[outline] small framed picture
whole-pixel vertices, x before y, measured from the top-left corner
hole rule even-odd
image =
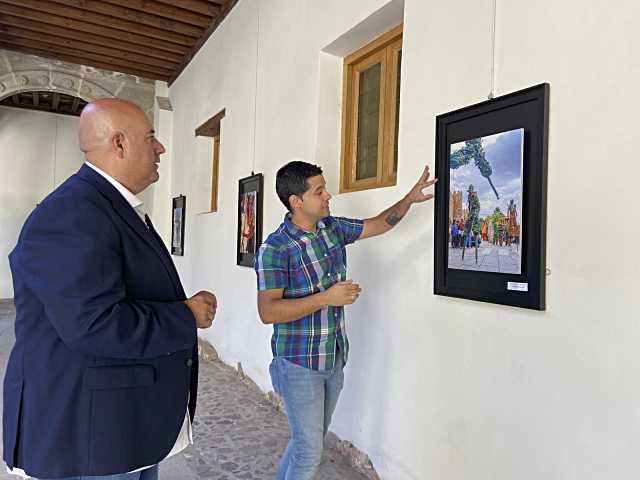
[[[182,256],[184,255],[184,240],[186,211],[186,196],[182,195],[173,198],[172,205],[172,229],[171,252],[173,255]]]
[[[256,174],[239,180],[238,211],[237,246],[236,259],[237,257],[237,265],[249,267],[253,268],[255,255],[262,241],[262,222],[263,200],[263,174]]]
[[[549,83],[536,86],[438,116],[436,120],[436,207],[434,294],[443,295],[539,310],[545,310],[547,146],[548,140]]]

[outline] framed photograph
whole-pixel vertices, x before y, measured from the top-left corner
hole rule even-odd
[[[438,116],[436,120],[436,175],[439,180],[436,185],[434,294],[450,296],[539,310],[545,310],[546,239],[546,203],[549,83],[530,88]]]
[[[263,200],[263,174],[256,174],[239,180],[238,211],[237,246],[237,265],[249,267],[253,268],[255,255],[262,241],[262,222]]]
[[[173,198],[172,205],[172,229],[171,252],[173,255],[182,256],[184,255],[184,240],[186,211],[186,196],[182,195]]]

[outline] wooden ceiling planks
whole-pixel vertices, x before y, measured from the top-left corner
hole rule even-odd
[[[78,30],[73,30],[66,28],[14,16],[0,14],[0,33],[12,34],[12,32],[18,32],[22,31],[26,36],[26,31],[34,32],[41,36],[46,33],[48,39],[55,37],[59,39],[68,39],[83,43],[90,51],[93,45],[103,46],[109,45],[115,49],[127,52],[140,54],[146,57],[152,57],[170,61],[174,63],[178,63],[182,60],[183,56],[186,51],[182,55],[153,47],[125,41],[100,35],[91,34]],[[15,35],[20,37],[19,33],[13,33]]]
[[[48,13],[6,4],[4,0],[0,0],[0,22],[7,18],[6,13],[41,24],[41,28],[39,30],[46,34],[49,25],[52,25],[67,29],[72,33],[76,31],[84,32],[88,34],[101,35],[113,39],[119,39],[124,42],[147,46],[159,50],[172,52],[183,56],[189,52],[190,48],[162,40],[148,37],[131,32],[127,32],[82,21],[71,19]]]
[[[25,40],[31,40],[33,48],[48,48],[47,44],[55,45],[69,48],[71,52],[84,51],[93,54],[101,55],[105,57],[113,57],[131,62],[132,66],[137,63],[153,67],[160,67],[170,72],[175,67],[175,63],[165,59],[156,58],[123,49],[114,48],[114,46],[108,46],[93,43],[89,43],[74,39],[61,37],[56,35],[47,35],[46,43],[42,41],[42,34],[33,31],[0,24],[0,32],[4,32],[3,40],[11,43],[10,38],[20,39],[24,43]]]
[[[174,82],[182,71],[184,70],[191,60],[206,41],[218,27],[236,4],[239,0],[227,0],[219,15],[212,23],[209,27],[203,34],[191,51],[185,56],[181,64],[170,78],[168,82],[170,84]]]
[[[177,78],[204,43],[236,4],[238,0],[0,0],[0,48],[141,76],[150,79],[172,82]]]
[[[165,4],[158,2],[150,2],[147,0],[103,0],[110,4],[142,12],[192,25],[201,28],[207,28],[211,22],[209,16],[201,15],[179,7],[175,6],[175,2],[172,4]],[[217,7],[213,9],[211,16],[217,16],[221,8]]]
[[[220,8],[225,4],[225,0],[222,0],[218,2],[209,2],[205,0],[181,0],[177,2],[174,0],[158,0],[157,3],[161,3],[173,6],[178,6],[183,9],[206,16],[212,17],[218,15]]]

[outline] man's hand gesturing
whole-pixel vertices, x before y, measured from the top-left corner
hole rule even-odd
[[[217,310],[217,299],[213,293],[206,291],[201,291],[196,294],[184,302],[191,310],[196,320],[196,324],[198,328],[208,328],[211,326]]]

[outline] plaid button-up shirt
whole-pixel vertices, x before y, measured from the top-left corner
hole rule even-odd
[[[284,221],[277,230],[270,235],[260,247],[255,262],[258,291],[283,288],[283,298],[301,298],[324,291],[339,281],[346,280],[346,253],[345,246],[356,241],[363,231],[363,221],[338,217],[327,217],[318,223],[318,232],[306,232],[296,226],[287,214]],[[345,363],[348,355],[348,344],[344,319],[344,308],[329,306],[292,322],[275,324],[271,343],[273,355],[281,357],[306,368],[323,371],[332,369],[338,349],[342,352]]]

